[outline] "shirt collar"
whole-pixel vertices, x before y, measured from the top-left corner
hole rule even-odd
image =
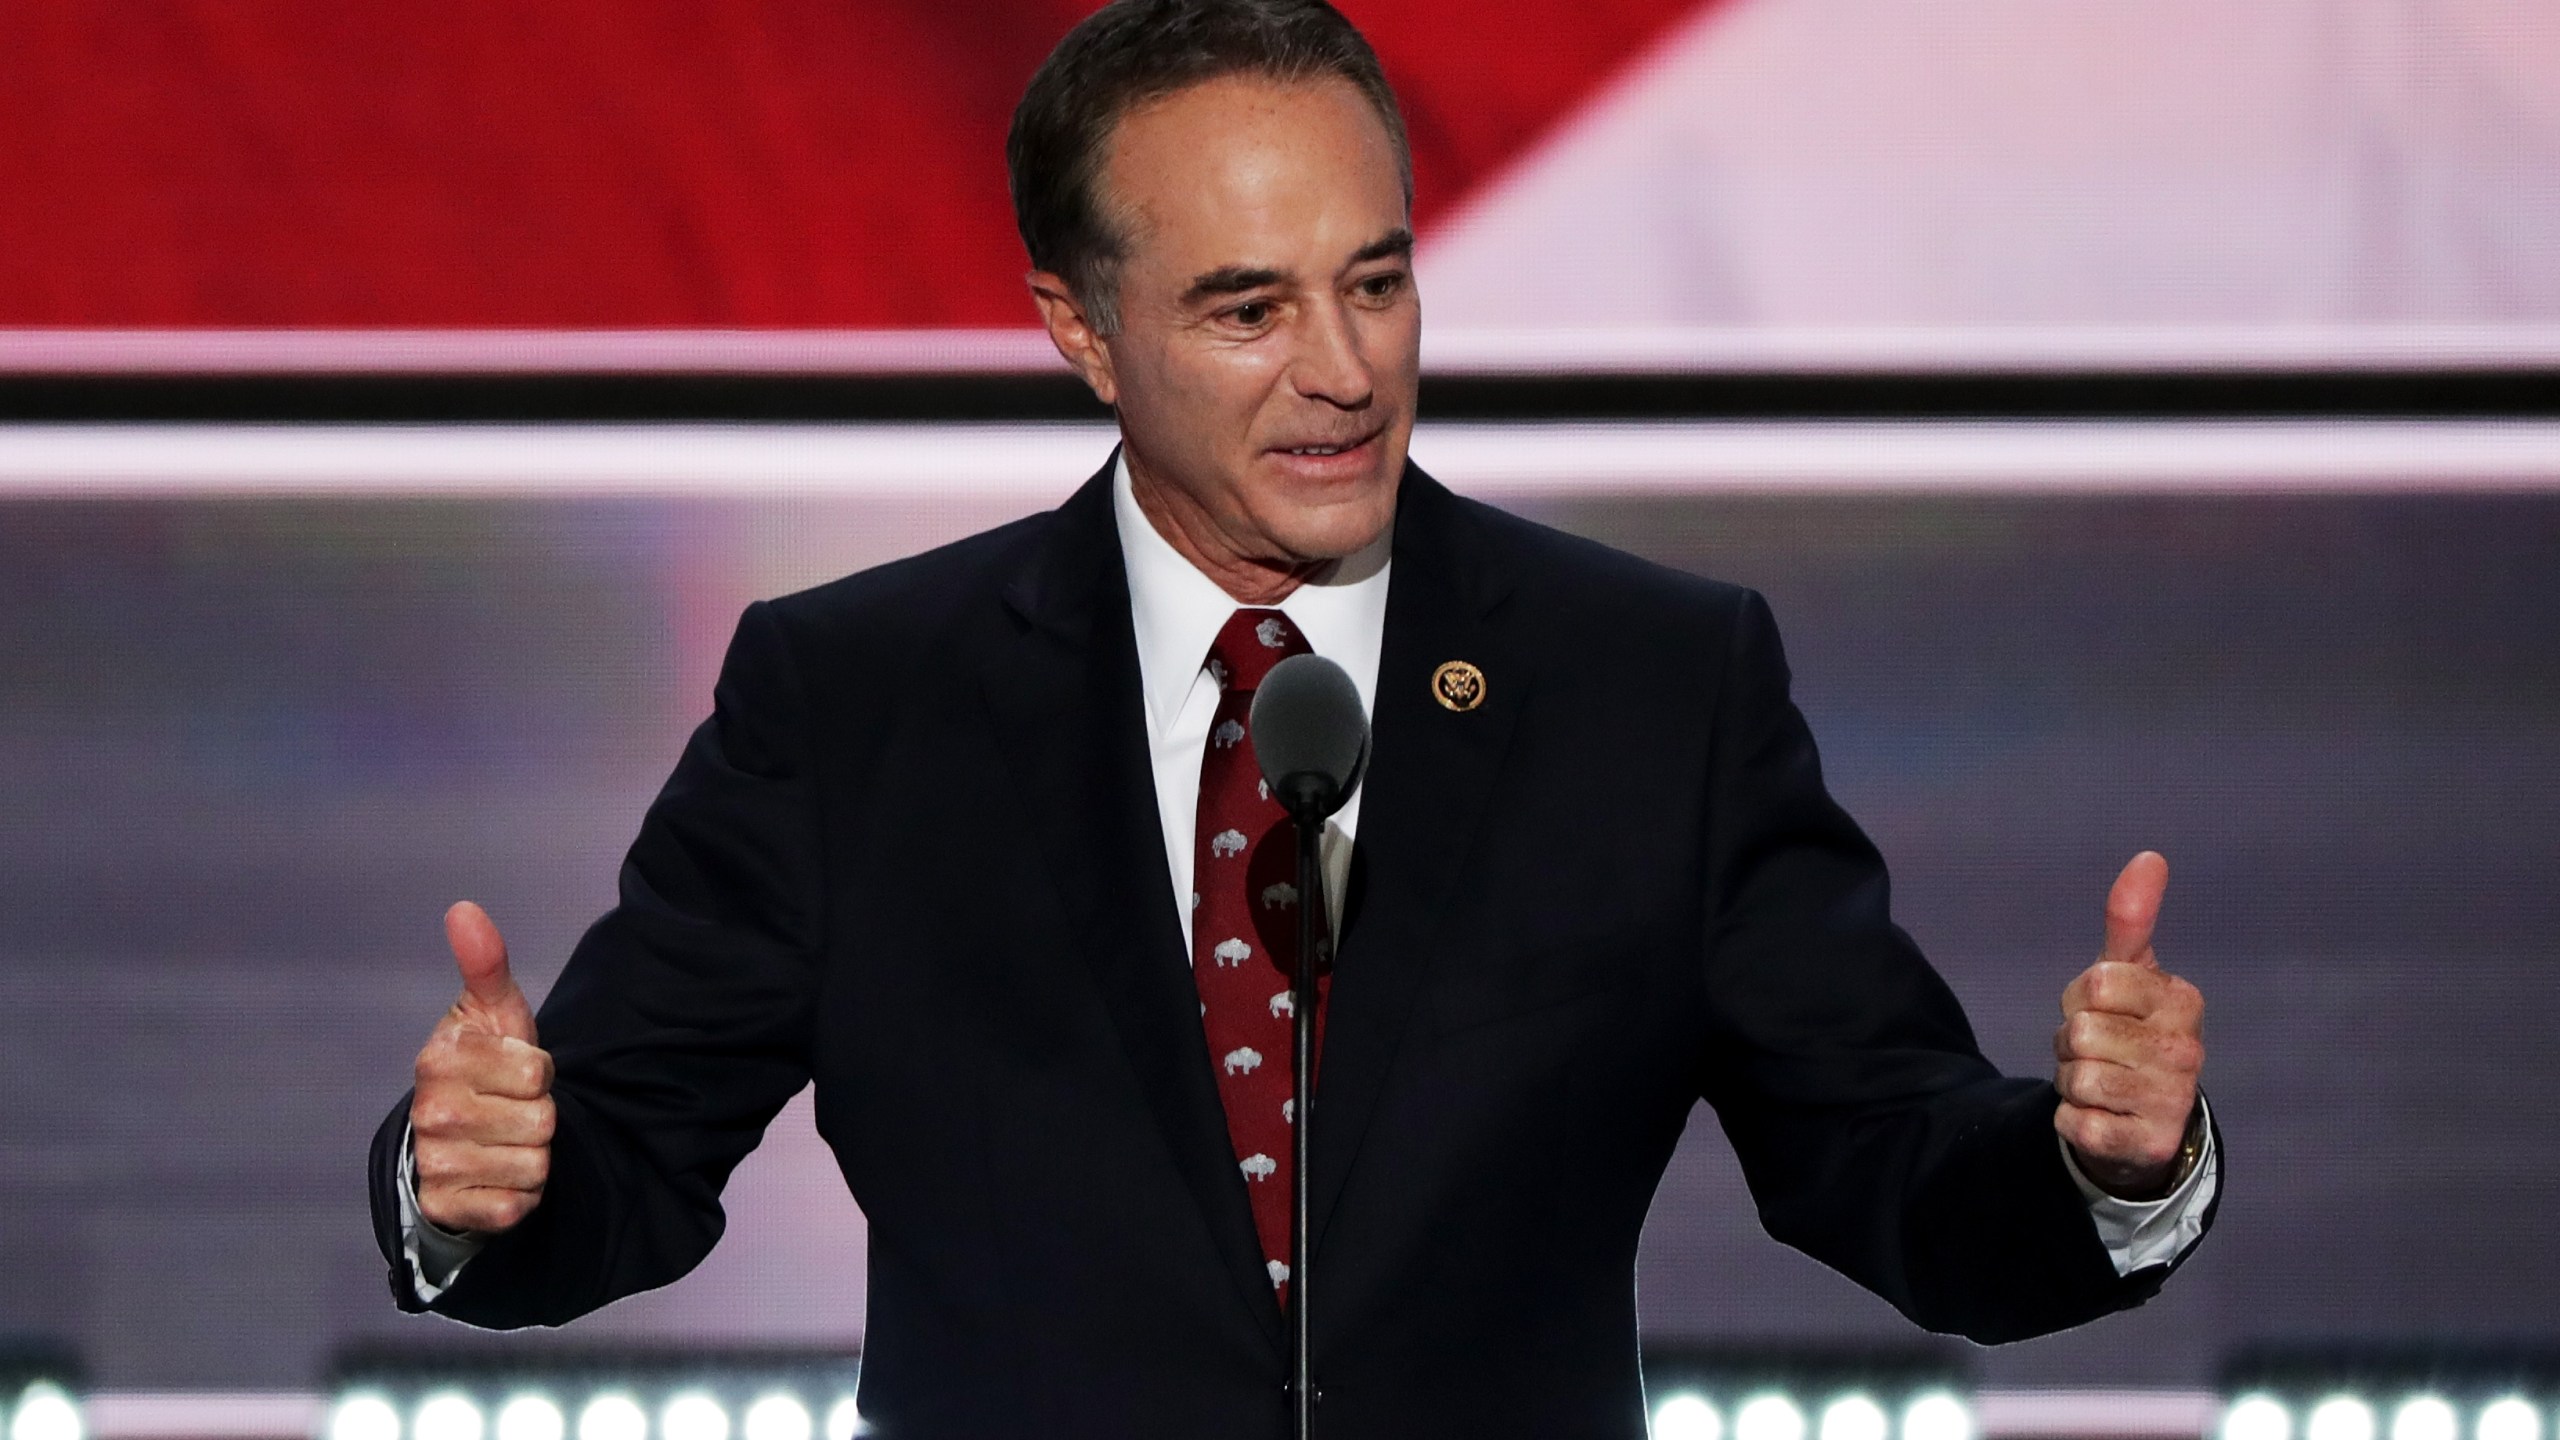
[[[1167,542],[1136,503],[1124,450],[1116,463],[1113,482],[1115,517],[1130,592],[1142,687],[1153,732],[1163,735],[1181,712],[1218,632],[1239,604]],[[1391,530],[1359,552],[1331,564],[1275,606],[1295,622],[1313,650],[1342,665],[1355,684],[1365,710],[1373,712],[1390,568]]]

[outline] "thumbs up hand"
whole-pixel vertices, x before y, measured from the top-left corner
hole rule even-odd
[[[2084,1174],[2101,1188],[2124,1199],[2156,1198],[2169,1192],[2177,1178],[2204,1052],[2201,1036],[2203,1000],[2195,986],[2162,970],[2150,942],[2167,880],[2166,860],[2147,850],[2126,864],[2108,895],[2102,956],[2068,985],[2062,996],[2063,1022],[2055,1034],[2056,1086],[2062,1097],[2054,1122]]]
[[[411,1111],[418,1202],[423,1217],[444,1230],[493,1235],[511,1229],[531,1213],[543,1194],[556,1115],[550,1095],[553,1061],[538,1045],[533,1011],[510,974],[505,946],[494,923],[479,906],[465,900],[448,909],[444,927],[464,984],[460,998],[437,1024],[417,1057]]]

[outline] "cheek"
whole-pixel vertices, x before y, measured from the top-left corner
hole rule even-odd
[[[1407,402],[1418,393],[1420,324],[1418,306],[1409,303],[1383,312],[1370,312],[1359,321],[1362,346],[1381,391],[1398,400]]]
[[[1256,347],[1234,347],[1168,355],[1147,377],[1154,415],[1175,429],[1190,432],[1186,438],[1192,446],[1218,446],[1238,441],[1237,431],[1258,412],[1272,389],[1273,360]]]

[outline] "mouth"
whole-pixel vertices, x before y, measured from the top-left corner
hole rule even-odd
[[[1374,457],[1377,443],[1384,430],[1378,430],[1357,437],[1336,441],[1318,441],[1272,447],[1269,452],[1293,464],[1308,467],[1331,468],[1351,463],[1363,463]]]

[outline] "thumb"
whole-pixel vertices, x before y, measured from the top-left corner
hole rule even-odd
[[[475,902],[458,901],[445,914],[445,931],[463,982],[463,994],[457,1008],[495,1034],[534,1044],[536,1039],[532,1010],[511,975],[505,944],[493,920]]]
[[[2157,960],[2150,950],[2152,934],[2165,891],[2169,871],[2165,858],[2155,851],[2145,850],[2129,860],[2111,887],[2106,908],[2104,943],[2100,960],[2144,964],[2157,968]]]

